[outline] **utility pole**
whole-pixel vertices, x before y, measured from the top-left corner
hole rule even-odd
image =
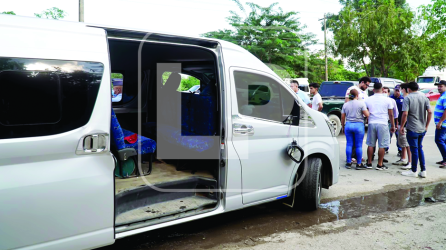
[[[84,0],[79,0],[79,22],[84,22]]]
[[[326,35],[326,19],[327,17],[325,13],[324,12],[324,17],[323,19],[319,19],[319,21],[323,20],[324,22],[324,42],[325,58],[325,81],[328,81],[328,70],[327,63],[328,65],[327,58],[327,52]]]

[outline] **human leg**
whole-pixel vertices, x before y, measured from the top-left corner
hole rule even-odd
[[[446,128],[442,127],[439,131],[438,128],[435,132],[435,142],[441,154],[443,163],[444,162],[446,162]]]
[[[418,138],[417,133],[407,130],[406,137],[409,145],[412,158],[412,172],[417,172],[418,154]]]
[[[426,133],[427,132],[422,132],[424,133],[419,133],[418,136],[417,141],[418,139],[418,153],[420,164],[421,171],[426,171],[425,166],[425,158],[422,144],[424,137]]]
[[[346,144],[346,160],[347,164],[351,163],[352,159],[352,152],[354,141],[354,129],[352,125],[352,123],[347,122],[345,126],[345,134],[347,143]]]
[[[374,148],[376,144],[377,137],[376,132],[377,134],[376,128],[376,124],[370,124],[368,125],[367,138],[366,143],[368,147],[367,152],[368,157],[367,161],[367,165],[371,165],[372,159],[372,157],[374,153]]]
[[[363,123],[354,123],[355,129],[354,136],[354,140],[356,147],[357,164],[359,165],[362,164],[362,145],[365,132],[364,129]]]
[[[384,167],[383,165],[385,150],[387,148],[390,146],[390,134],[387,125],[379,124],[377,124],[377,128],[378,148],[379,148],[378,153],[378,164],[377,169]]]

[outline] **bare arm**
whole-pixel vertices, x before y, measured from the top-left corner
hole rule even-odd
[[[344,126],[345,128],[345,121],[346,117],[345,113],[342,113],[341,116],[341,125],[343,130],[345,131]]]
[[[347,97],[345,97],[345,102],[346,104],[349,100],[349,98]]]
[[[388,111],[389,117],[390,122],[391,120],[391,128],[390,130],[393,134],[395,131],[395,124],[394,120],[393,109],[389,109]]]
[[[436,126],[436,129],[440,130],[442,128],[442,124],[446,119],[446,111],[444,111],[443,114],[440,119]]]
[[[430,121],[432,117],[432,112],[430,108],[428,108],[427,111],[428,112],[427,114],[426,127],[425,129],[427,132],[428,128],[428,127],[430,123]]]
[[[321,111],[323,109],[323,105],[321,101],[318,105],[318,111]]]
[[[403,111],[401,122],[400,129],[400,134],[404,134],[404,128],[405,124],[407,121],[408,111]]]
[[[368,110],[363,110],[363,114],[367,119],[370,115],[370,114]]]

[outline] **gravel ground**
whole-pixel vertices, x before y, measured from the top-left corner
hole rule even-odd
[[[211,249],[253,249],[257,250],[270,249],[331,249],[329,250],[357,249],[445,249],[446,245],[446,216],[442,216],[446,213],[446,204],[440,203],[433,205],[429,205],[387,213],[325,223],[291,232],[280,233],[261,238],[253,238],[242,243],[222,245]]]

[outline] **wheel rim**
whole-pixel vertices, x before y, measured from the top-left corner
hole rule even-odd
[[[335,120],[331,120],[331,124],[333,125],[335,131],[337,132],[338,127],[336,121]]]
[[[318,183],[318,187],[317,194],[318,192],[317,201],[317,205],[318,207],[320,203],[321,191],[322,187],[321,189],[321,175],[319,172]]]

